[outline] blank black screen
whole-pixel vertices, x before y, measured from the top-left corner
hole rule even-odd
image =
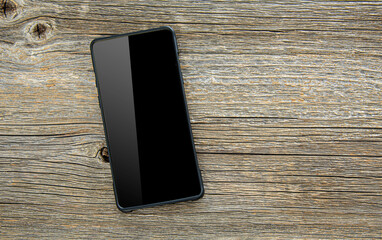
[[[118,205],[122,208],[138,207],[143,205],[171,201],[200,196],[202,192],[202,186],[192,139],[185,99],[178,63],[174,33],[169,28],[163,28],[152,31],[97,40],[92,43],[92,52],[105,128],[108,145],[116,195]]]

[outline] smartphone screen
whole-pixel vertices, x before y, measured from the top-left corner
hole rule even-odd
[[[122,210],[129,210],[146,206],[200,198],[203,193],[203,186],[197,162],[179,65],[175,35],[169,26],[156,29],[94,40],[91,45],[92,56],[104,125],[111,165],[117,206]]]

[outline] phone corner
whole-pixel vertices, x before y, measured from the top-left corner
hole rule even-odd
[[[200,194],[195,195],[194,201],[195,200],[197,200],[203,197],[205,193],[204,187],[205,186],[201,185],[201,189],[199,193]]]
[[[167,30],[171,32],[171,33],[175,35],[175,30],[170,26],[166,26],[168,25],[161,27],[163,30]]]
[[[132,212],[134,210],[131,209],[122,207],[116,200],[116,205],[118,209],[119,210],[124,213]]]
[[[89,45],[91,52],[93,52],[93,49],[95,44],[99,39],[100,38],[96,38],[92,40]]]

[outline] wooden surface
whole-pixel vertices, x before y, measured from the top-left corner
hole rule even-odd
[[[233,1],[62,1],[2,0],[0,8],[0,239],[55,238],[59,239],[82,238],[205,238],[228,237],[251,238],[382,238],[382,2],[376,1]],[[163,26],[168,25],[174,28],[178,38],[180,57],[196,146],[206,192],[204,198],[196,201],[143,209],[124,214],[115,207],[109,164],[102,160],[99,151],[105,144],[103,129],[88,44],[93,38]]]

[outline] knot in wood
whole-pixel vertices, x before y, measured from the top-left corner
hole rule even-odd
[[[17,14],[17,3],[12,0],[1,0],[0,9],[0,16],[1,16],[8,19],[14,19]]]
[[[47,26],[46,25],[41,23],[37,23],[32,30],[34,35],[40,39],[42,38],[40,37],[44,37],[47,29]]]
[[[31,42],[40,42],[45,40],[51,37],[53,30],[53,26],[50,22],[44,21],[39,21],[32,23],[27,30],[27,36]]]
[[[103,161],[108,162],[109,162],[109,158],[108,149],[107,147],[102,147],[100,150],[100,155]]]

